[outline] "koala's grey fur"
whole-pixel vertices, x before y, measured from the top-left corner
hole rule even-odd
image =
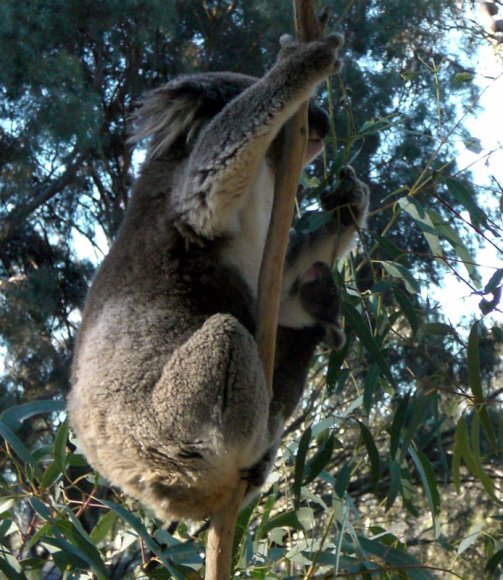
[[[342,38],[336,35],[302,46],[285,37],[277,63],[262,80],[229,73],[195,75],[172,81],[149,96],[139,113],[137,138],[151,137],[149,150],[118,237],[94,279],[83,315],[73,365],[73,387],[68,402],[71,423],[89,462],[110,481],[152,508],[160,518],[205,518],[223,505],[239,476],[250,481],[250,489],[263,483],[275,455],[284,421],[292,412],[302,392],[310,360],[316,346],[329,329],[336,347],[342,339],[338,325],[338,299],[327,263],[346,252],[353,243],[355,228],[364,223],[367,209],[367,190],[350,169],[342,177],[340,190],[350,194],[340,202],[337,191],[325,209],[347,204],[357,222],[339,219],[291,249],[287,262],[282,301],[273,400],[268,395],[254,337],[257,280],[271,208],[278,149],[285,146],[282,127],[322,80],[340,68],[336,53]],[[323,109],[310,104],[310,149],[319,153],[327,122]]]

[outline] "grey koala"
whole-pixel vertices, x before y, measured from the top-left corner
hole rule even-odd
[[[284,422],[292,413],[302,393],[311,356],[327,332],[336,347],[344,340],[339,325],[339,298],[327,263],[347,252],[367,214],[368,190],[347,168],[335,193],[322,203],[335,214],[333,221],[290,250],[285,268],[272,401],[267,389],[254,338],[258,276],[272,204],[275,174],[281,148],[286,147],[283,126],[322,81],[341,67],[336,53],[342,42],[340,35],[333,35],[302,46],[284,36],[276,65],[261,79],[230,73],[199,74],[172,81],[148,96],[138,114],[136,139],[150,138],[148,152],[117,239],[96,275],[89,293],[76,345],[68,407],[71,424],[90,463],[110,481],[154,510],[159,518],[203,519],[224,506],[239,476],[248,481],[250,493],[263,483],[276,453]],[[311,102],[309,112],[309,141],[306,164],[322,150],[328,123],[326,112]],[[340,205],[349,207],[355,220],[345,221],[336,217]]]

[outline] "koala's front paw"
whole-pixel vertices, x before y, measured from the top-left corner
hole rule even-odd
[[[278,62],[289,60],[295,65],[305,67],[304,63],[308,65],[309,69],[318,75],[320,80],[338,72],[342,66],[342,62],[338,55],[339,48],[344,44],[344,37],[336,32],[321,39],[307,43],[300,43],[296,41],[289,35],[283,35],[280,39],[280,44],[281,48],[278,57]]]
[[[312,264],[303,274],[299,282],[299,286],[298,290],[301,303],[303,307],[325,330],[325,342],[337,350],[345,344],[345,337],[342,329],[340,317],[340,310],[341,304],[340,293],[334,282],[330,268],[326,263],[318,261]]]
[[[354,170],[350,165],[342,167],[339,171],[338,180],[335,189],[327,189],[322,192],[320,196],[320,202],[323,209],[329,211],[337,209],[341,209],[341,221],[343,225],[348,225],[356,221],[361,224],[364,220],[367,214],[369,199],[369,190],[366,184],[358,179]]]

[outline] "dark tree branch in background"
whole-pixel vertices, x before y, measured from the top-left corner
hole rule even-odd
[[[84,161],[84,156],[80,153],[73,162],[68,165],[62,174],[48,185],[41,187],[34,192],[32,200],[26,204],[15,209],[4,219],[0,229],[0,242],[4,242],[10,239],[23,224],[24,222],[31,214],[73,182]]]

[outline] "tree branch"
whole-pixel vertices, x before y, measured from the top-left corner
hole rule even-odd
[[[4,242],[11,238],[22,225],[28,216],[48,201],[62,190],[74,180],[85,158],[81,154],[68,166],[61,176],[53,181],[48,185],[39,189],[34,195],[31,201],[13,210],[5,219],[0,230],[0,242]]]

